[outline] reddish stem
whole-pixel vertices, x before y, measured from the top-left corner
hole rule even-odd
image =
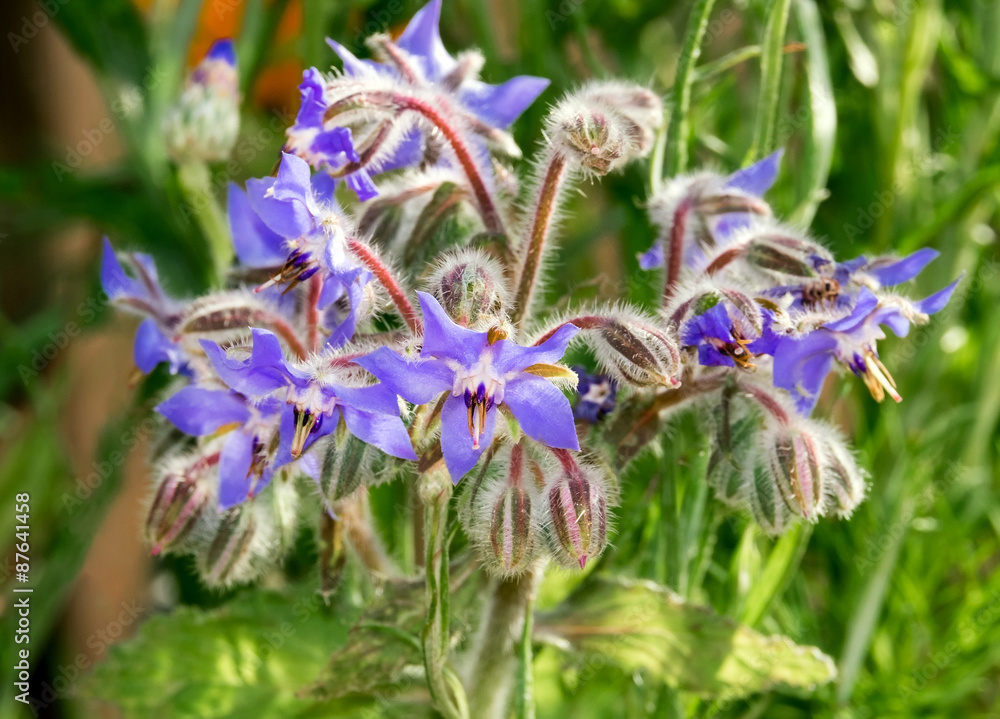
[[[516,326],[526,315],[530,306],[536,285],[546,239],[551,232],[558,197],[566,178],[566,158],[557,152],[551,158],[540,188],[540,192],[532,214],[532,223],[517,290],[513,314],[511,321]]]
[[[293,327],[285,320],[276,314],[268,313],[258,313],[260,323],[272,329],[284,340],[299,359],[304,359],[308,354],[307,350],[300,340]]]
[[[422,330],[422,324],[414,308],[402,287],[393,276],[389,269],[375,254],[368,246],[353,237],[349,242],[349,248],[375,276],[388,292],[404,321],[414,334],[420,334]]]
[[[778,401],[766,391],[752,384],[744,382],[739,382],[738,387],[748,394],[781,423],[787,426],[789,423],[789,417],[787,413]]]
[[[560,329],[567,324],[571,324],[582,330],[595,329],[605,325],[609,322],[608,318],[595,315],[586,315],[567,320],[560,323],[548,331],[537,340],[533,344],[537,346],[542,344],[549,339]]]
[[[670,233],[670,244],[668,249],[666,281],[663,300],[664,306],[668,303],[676,289],[682,266],[684,238],[686,230],[688,214],[691,208],[691,201],[686,196],[679,204],[674,213],[673,221]]]
[[[323,273],[317,272],[310,278],[308,292],[306,311],[307,339],[312,352],[318,352],[321,344],[320,325],[320,312],[318,307],[323,287]]]

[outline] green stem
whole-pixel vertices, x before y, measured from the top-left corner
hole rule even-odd
[[[465,698],[460,685],[454,678],[447,665],[449,645],[449,607],[450,589],[448,547],[446,526],[452,486],[448,480],[436,481],[441,478],[435,474],[425,474],[421,481],[420,493],[425,512],[425,567],[427,612],[422,641],[426,679],[435,708],[448,719],[465,719],[469,716]]]
[[[771,0],[764,38],[762,43],[763,51],[761,62],[761,82],[758,109],[753,140],[746,159],[746,163],[754,162],[764,157],[770,149],[772,143],[779,99],[784,40],[790,11],[791,0]]]
[[[198,223],[206,239],[210,253],[213,259],[215,284],[220,286],[234,257],[227,219],[216,199],[212,185],[210,172],[206,163],[192,160],[178,165],[178,180],[187,204],[182,209],[188,217],[193,216]]]
[[[533,674],[533,605],[534,597],[533,593],[527,596],[524,612],[523,628],[519,648],[516,702],[516,719],[535,719],[535,708],[533,692],[534,687]]]
[[[669,127],[665,149],[667,156],[667,174],[673,176],[686,171],[688,161],[688,150],[687,143],[690,132],[690,118],[691,90],[695,75],[695,67],[701,52],[701,44],[708,26],[709,19],[715,0],[698,0],[691,12],[675,78],[673,93],[676,101]]]
[[[530,603],[529,598],[534,590],[534,575],[530,570],[519,576],[498,581],[478,636],[469,680],[467,684],[471,715],[477,719],[500,719],[507,716],[508,700],[512,682],[517,669],[517,659],[515,649],[519,627],[522,637],[526,611]]]

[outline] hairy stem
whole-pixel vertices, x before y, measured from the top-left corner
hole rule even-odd
[[[307,343],[312,352],[319,351],[321,343],[319,303],[323,287],[323,273],[316,272],[309,280],[306,309]]]
[[[479,634],[467,685],[471,715],[479,719],[499,719],[505,717],[510,693],[517,667],[515,651],[519,636],[523,636],[525,617],[535,585],[535,574],[530,570],[519,576],[498,581],[492,596]]]
[[[227,270],[233,258],[233,250],[227,220],[214,195],[210,172],[206,163],[198,161],[189,161],[178,166],[178,181],[186,199],[207,241],[209,251],[213,260],[215,284],[221,286]]]
[[[701,53],[701,45],[708,26],[710,16],[715,0],[697,0],[691,12],[678,64],[673,91],[675,99],[675,106],[668,131],[666,147],[667,159],[667,173],[671,176],[684,172],[687,168],[688,156],[688,136],[690,132],[690,116],[691,90],[696,75],[695,68]]]
[[[349,239],[349,247],[352,253],[369,269],[388,292],[404,321],[413,333],[418,334],[422,332],[421,322],[405,291],[393,275],[391,271],[369,247],[357,239]]]
[[[681,273],[684,247],[684,240],[686,232],[688,216],[691,208],[691,201],[686,197],[679,204],[675,211],[669,237],[669,245],[667,249],[667,265],[666,278],[663,297],[663,305],[666,306],[673,297]]]
[[[427,614],[422,637],[423,656],[427,683],[435,708],[448,719],[464,719],[469,716],[464,693],[458,685],[450,679],[448,665],[449,637],[449,607],[450,589],[447,526],[448,505],[452,492],[452,486],[448,481],[436,482],[434,475],[423,475],[420,491],[425,513],[425,567]]]
[[[762,44],[761,73],[761,83],[757,115],[752,143],[746,158],[747,163],[755,162],[765,156],[769,151],[772,143],[778,103],[780,96],[784,41],[791,4],[791,0],[771,0],[765,34]]]
[[[516,293],[511,321],[516,327],[528,313],[536,288],[544,250],[553,227],[558,200],[565,186],[567,175],[567,160],[561,153],[552,153],[540,186],[538,195],[531,212],[529,229]]]

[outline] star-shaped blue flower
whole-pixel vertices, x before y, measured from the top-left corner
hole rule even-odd
[[[495,332],[477,332],[456,324],[432,295],[421,292],[419,298],[424,320],[424,338],[419,360],[411,362],[385,346],[356,361],[405,399],[416,404],[426,404],[448,392],[441,411],[441,444],[444,460],[455,483],[475,465],[494,437],[498,408],[504,406],[515,418],[528,436],[551,447],[580,450],[569,400],[549,380],[530,372],[534,365],[553,365],[561,359],[570,340],[579,331],[574,325],[564,325],[541,345],[525,347],[507,339],[499,339]]]
[[[274,396],[282,401],[280,412],[279,444],[274,457],[274,467],[278,468],[300,457],[319,439],[333,432],[342,416],[351,434],[393,456],[404,459],[416,459],[407,431],[400,418],[396,394],[386,385],[355,387],[336,382],[337,376],[326,377],[320,372],[295,366],[286,361],[283,350],[276,336],[267,330],[252,329],[253,343],[250,357],[246,359],[230,358],[220,345],[204,339],[201,344],[219,376],[226,385],[244,395],[257,399]]]

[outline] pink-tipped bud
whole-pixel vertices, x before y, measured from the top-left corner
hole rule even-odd
[[[151,547],[150,553],[155,557],[166,551],[176,551],[187,546],[193,539],[200,522],[206,514],[213,512],[211,507],[212,493],[207,475],[218,460],[217,454],[208,457],[178,458],[168,460],[147,514],[145,528],[146,538]]]
[[[607,496],[603,480],[596,471],[578,464],[573,455],[565,450],[554,450],[560,462],[560,471],[547,486],[545,507],[550,548],[557,559],[566,566],[584,568],[587,562],[601,553],[607,542]]]
[[[495,325],[501,319],[507,292],[502,269],[497,261],[478,250],[465,250],[446,255],[439,263],[429,281],[429,288],[445,310],[457,323],[469,328],[480,329]]]
[[[817,440],[812,434],[803,428],[777,427],[772,433],[769,444],[767,458],[770,471],[777,484],[778,492],[791,512],[811,522],[816,522],[822,510],[822,502],[824,498],[823,476],[821,472],[821,462],[822,458]]]
[[[529,490],[521,486],[508,486],[495,501],[490,526],[490,546],[497,569],[504,575],[514,575],[523,572],[528,566],[534,554],[535,535],[532,514],[532,498]]]

